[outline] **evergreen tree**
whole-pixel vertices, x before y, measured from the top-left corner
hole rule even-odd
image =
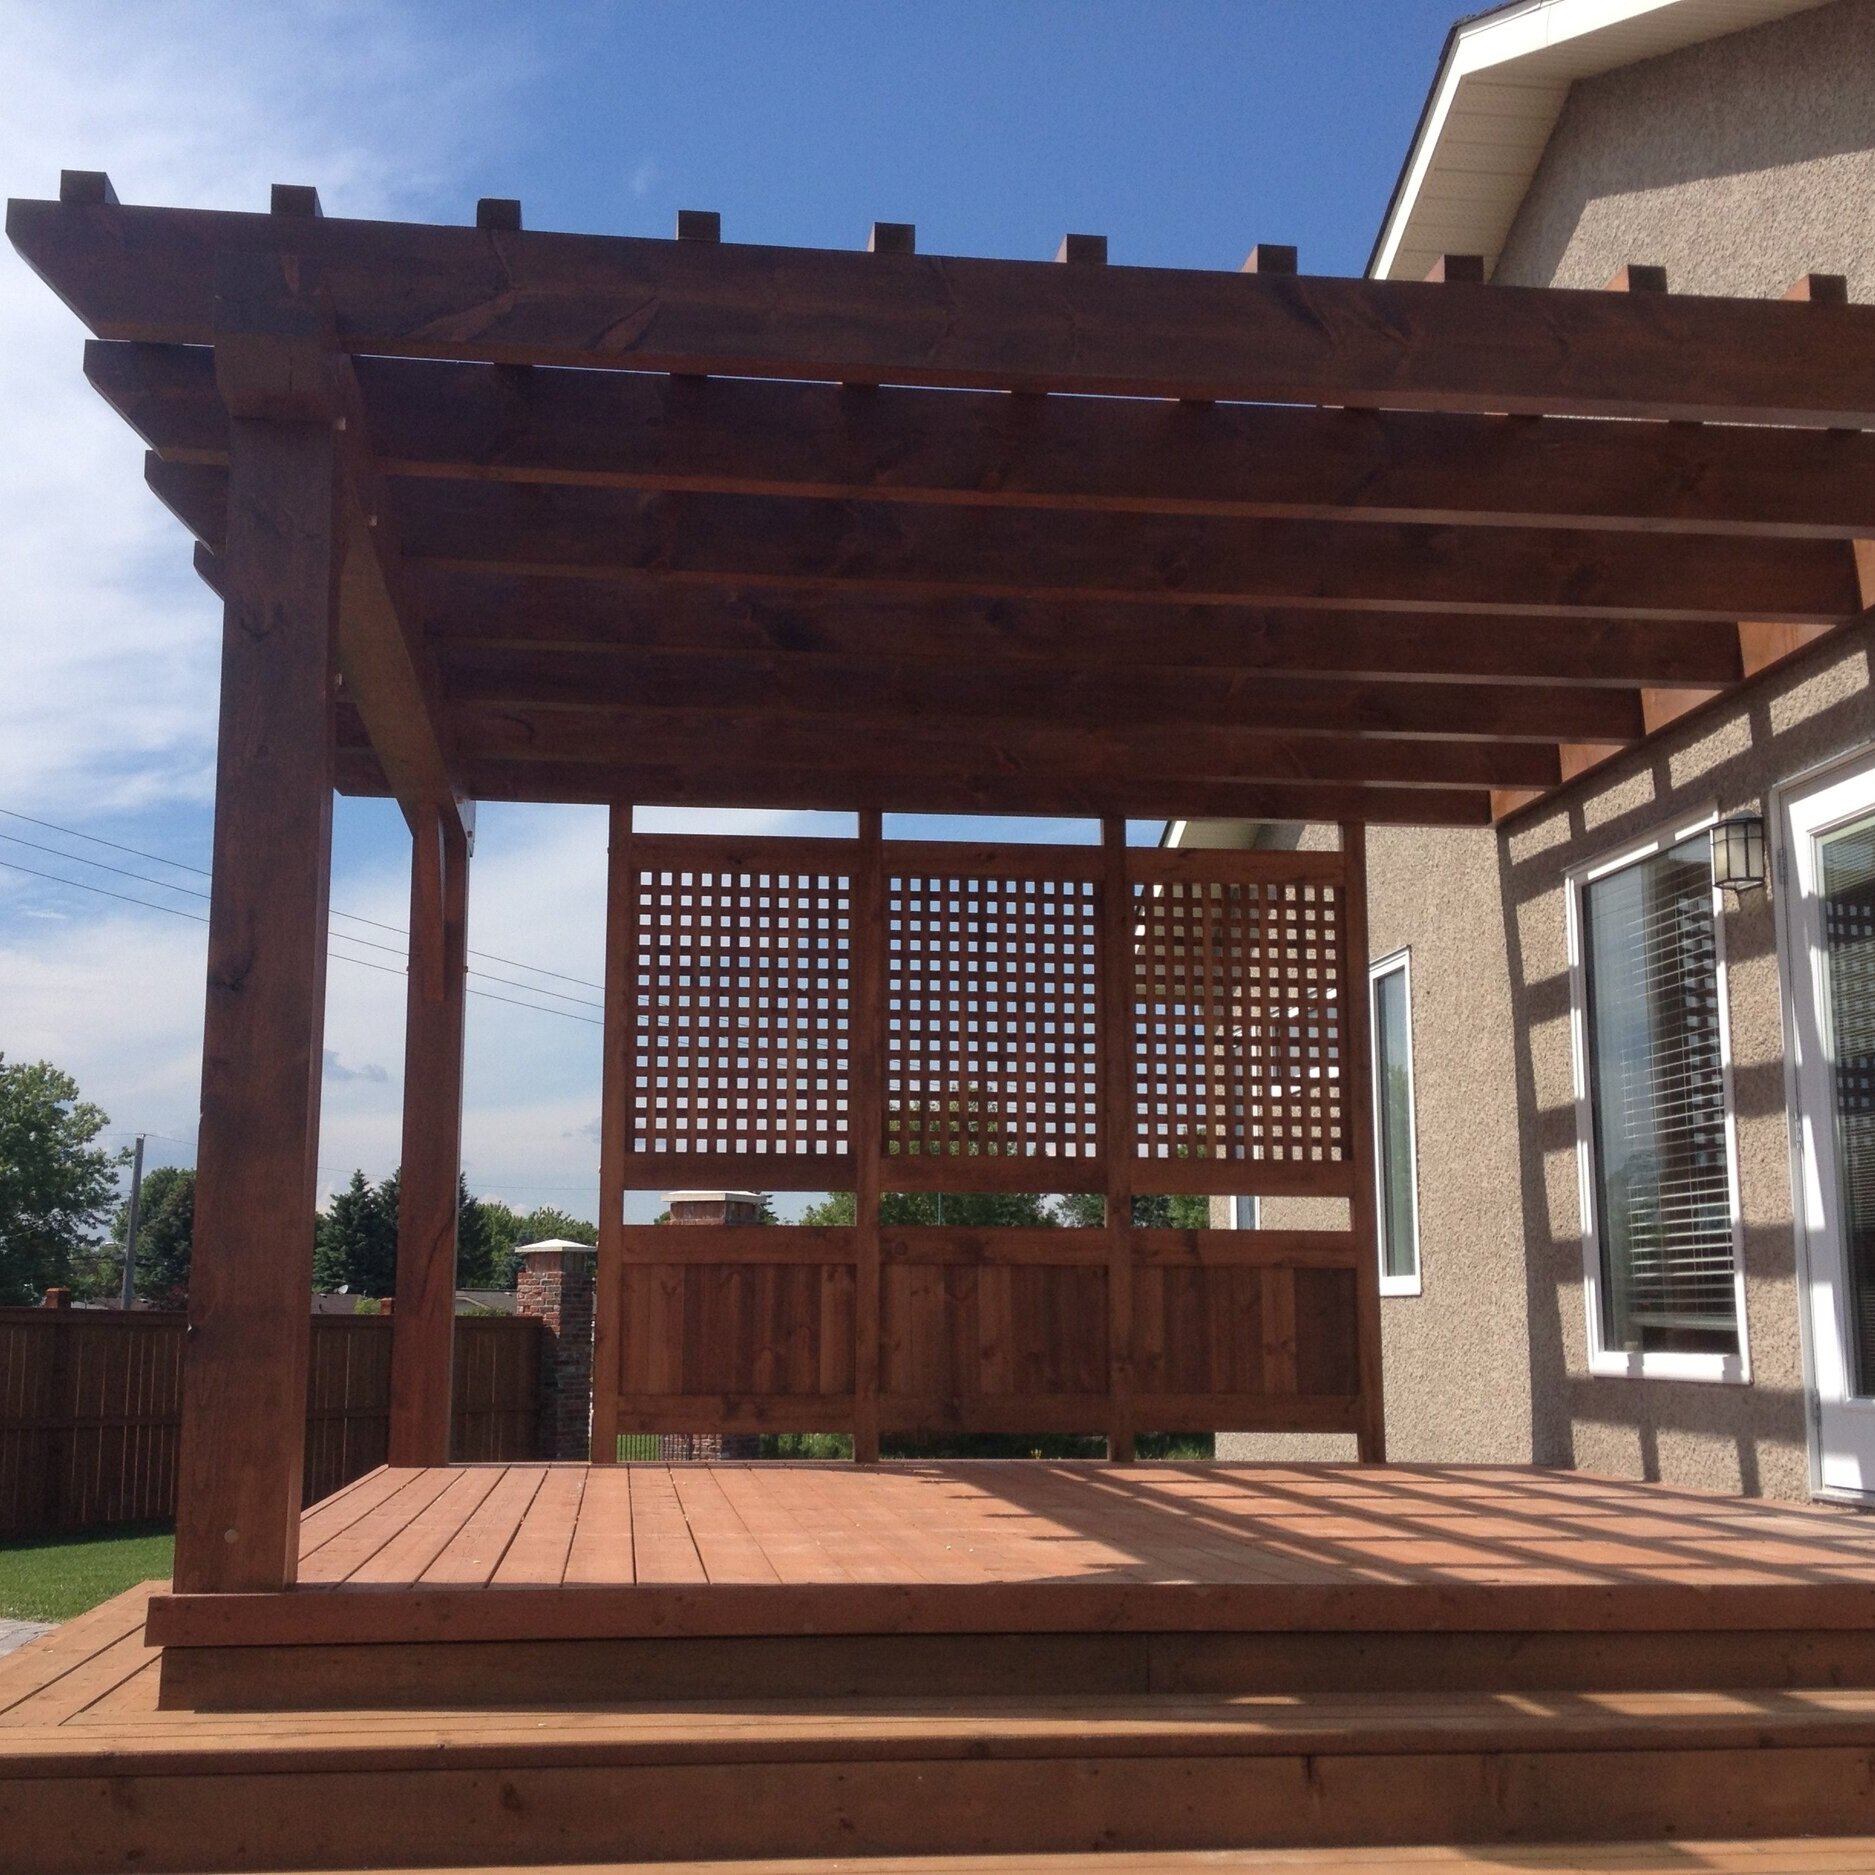
[[[514,1286],[512,1278],[500,1280],[507,1273],[502,1266],[513,1260],[501,1254],[498,1235],[493,1223],[482,1204],[470,1196],[465,1179],[459,1176],[456,1283],[459,1288],[485,1289]]]
[[[136,1294],[167,1307],[180,1307],[187,1299],[191,1255],[196,1174],[192,1168],[160,1166],[145,1174],[139,1199],[139,1224],[134,1281]],[[112,1237],[116,1266],[120,1273],[128,1224],[128,1203],[120,1205],[114,1219]]]
[[[10,1064],[0,1055],[0,1304],[36,1304],[45,1288],[68,1285],[75,1273],[87,1270],[102,1236],[97,1227],[116,1194],[117,1168],[129,1159],[128,1152],[113,1152],[94,1144],[109,1119],[96,1105],[79,1100],[77,1083],[47,1062]]]
[[[314,1287],[321,1292],[334,1293],[343,1290],[354,1295],[382,1297],[394,1294],[397,1226],[397,1182],[395,1174],[375,1189],[358,1169],[343,1192],[334,1194],[327,1212],[319,1219],[315,1236]]]

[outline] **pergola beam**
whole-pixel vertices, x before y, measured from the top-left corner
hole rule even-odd
[[[1875,307],[1564,292],[1544,289],[873,254],[70,202],[10,202],[6,227],[16,248],[98,337],[166,343],[210,343],[218,264],[243,255],[287,267],[331,306],[337,343],[346,351],[498,362],[987,389],[1875,428]]]
[[[466,764],[465,776],[480,798],[522,802],[598,803],[624,796],[663,806],[952,814],[1032,815],[1098,819],[1117,812],[1136,818],[1241,818],[1292,821],[1345,818],[1400,825],[1485,825],[1491,816],[1488,789],[1164,778],[1126,773],[1087,778],[957,773],[935,776],[774,767],[756,750],[696,754],[682,763],[615,765],[577,761],[476,758]],[[339,749],[338,786],[344,794],[385,795],[387,786],[369,748],[353,744]]]
[[[445,672],[451,703],[582,711],[602,707],[732,711],[765,709],[913,727],[945,727],[981,720],[1106,729],[1144,723],[1311,731],[1348,736],[1416,736],[1491,740],[1636,739],[1643,733],[1638,693],[1597,687],[1347,681],[1219,671],[1201,685],[1183,670],[1013,667],[992,673],[938,664],[901,665],[884,649],[872,659],[783,655],[727,660],[681,652],[562,654],[549,663],[499,651],[453,654]]]
[[[340,360],[335,369],[343,424],[340,434],[345,545],[341,581],[339,658],[346,694],[355,703],[414,838],[431,812],[440,815],[450,841],[465,842],[472,819],[466,813],[441,706],[441,687],[419,629],[416,608],[408,594],[402,557],[383,479],[372,456],[351,361]]]
[[[417,599],[439,657],[474,648],[532,654],[551,664],[554,652],[681,651],[732,659],[747,655],[890,656],[910,664],[954,663],[985,671],[986,683],[1005,665],[1051,668],[1150,667],[1200,674],[1238,671],[1376,679],[1432,678],[1607,687],[1738,682],[1740,650],[1728,628],[1703,621],[1648,620],[1592,615],[1552,618],[1417,611],[1351,612],[1312,608],[1202,607],[1146,602],[1070,602],[807,593],[769,587],[725,588],[494,573],[421,565],[410,570]]]
[[[759,750],[764,761],[781,768],[939,776],[956,771],[1058,780],[1089,779],[1115,773],[1172,780],[1317,780],[1463,788],[1552,785],[1560,778],[1554,749],[1544,741],[1506,742],[1317,735],[1194,724],[1134,723],[1098,729],[1039,728],[1017,717],[959,722],[810,713],[758,708],[548,710],[502,705],[458,705],[452,717],[464,741],[487,757],[604,763],[683,763],[707,752]]]
[[[1298,519],[1356,517],[1376,521],[1841,537],[1875,533],[1875,434],[1579,420],[1553,424],[1506,417],[1136,400],[1020,399],[1001,393],[960,393],[610,372],[521,372],[479,364],[365,357],[356,361],[373,444],[389,473],[404,477],[1002,507]],[[226,461],[226,420],[205,348],[92,342],[85,349],[89,380],[166,460],[213,465]]]
[[[1853,547],[1845,542],[1549,529],[1431,527],[1369,522],[1253,521],[1137,514],[1104,516],[1096,529],[1076,514],[738,496],[638,494],[576,487],[445,483],[399,478],[390,484],[408,560],[464,569],[740,586],[760,582],[796,590],[943,598],[958,595],[1078,602],[1174,601],[1187,605],[1317,605],[1356,609],[1432,608],[1558,616],[1580,611],[1733,623],[1741,613],[1835,623],[1861,610]],[[150,485],[213,547],[225,508],[225,476],[215,467],[150,460]]]

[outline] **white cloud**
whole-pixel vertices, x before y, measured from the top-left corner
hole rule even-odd
[[[123,201],[258,209],[274,181],[315,183],[328,213],[467,220],[474,191],[470,166],[500,142],[534,64],[524,38],[504,42],[481,11],[473,34],[356,0],[314,0],[291,9],[140,0],[139,6],[0,0],[0,44],[7,45],[8,109],[0,118],[0,186],[8,195],[51,196],[62,167],[108,170]],[[10,249],[0,246],[0,399],[9,445],[0,457],[0,645],[0,806],[125,840],[177,861],[206,864],[213,777],[220,608],[192,576],[187,536],[142,486],[140,443],[82,380],[82,328]],[[473,1188],[526,1208],[548,1201],[595,1216],[605,875],[604,815],[575,809],[484,808],[470,900],[475,991],[468,1017],[463,1159]],[[0,872],[0,1050],[58,1061],[113,1117],[114,1133],[152,1132],[152,1161],[192,1162],[199,1087],[205,929],[198,923]],[[334,919],[319,1160],[322,1193],[357,1168],[382,1177],[400,1156],[407,875],[395,809],[347,803],[339,821],[332,905],[378,925]],[[647,810],[639,824],[652,830],[712,825],[743,833],[850,830],[850,818]],[[146,899],[161,890],[49,857],[41,868]],[[662,180],[649,157],[627,179],[640,196]],[[133,855],[98,854],[131,869],[155,870]]]
[[[467,168],[530,74],[526,44],[482,20],[472,36],[352,0],[315,0],[292,9],[143,0],[137,5],[0,0],[9,94],[0,121],[0,191],[29,198],[55,195],[61,167],[107,170],[123,201],[260,209],[274,180],[315,183],[330,214],[468,218]],[[205,856],[213,774],[220,609],[191,574],[188,538],[142,486],[140,443],[83,381],[81,326],[8,247],[0,246],[0,405],[9,446],[0,456],[0,648],[0,805],[85,829],[103,827],[179,860]],[[0,1050],[58,1061],[114,1118],[114,1131],[150,1130],[153,1154],[191,1161],[199,1092],[204,927],[0,872]],[[403,996],[402,977],[333,964],[329,1026],[335,1060],[356,1066],[329,1088],[321,1160],[358,1157],[387,1170],[398,1150],[395,1117]],[[92,875],[61,859],[15,853],[17,860],[148,899],[145,885]],[[388,923],[402,923],[404,887],[398,883]],[[397,958],[359,951],[396,971]]]

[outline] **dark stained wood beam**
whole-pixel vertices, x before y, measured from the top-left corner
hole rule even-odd
[[[445,674],[450,701],[507,707],[765,710],[945,727],[980,719],[1107,728],[1140,723],[1316,731],[1342,735],[1457,737],[1490,740],[1635,739],[1642,733],[1638,694],[1616,689],[1400,682],[1369,683],[1219,671],[1203,682],[1180,670],[1010,668],[994,672],[893,660],[774,656],[727,659],[683,653],[561,654],[550,665],[523,655],[466,651],[451,656]]]
[[[197,1187],[177,1493],[176,1586],[186,1593],[280,1590],[295,1579],[305,1421],[311,1285],[306,1232],[315,1203],[329,886],[339,559],[338,473],[331,420],[290,423],[242,420],[234,427],[233,506],[221,572],[225,603]]]
[[[1728,629],[1708,623],[1582,616],[1563,619],[1463,614],[1004,600],[962,596],[940,600],[497,574],[420,565],[410,570],[427,633],[441,654],[472,646],[546,654],[554,650],[680,650],[721,655],[812,654],[958,664],[981,670],[1010,663],[1070,668],[1145,666],[1374,678],[1441,678],[1598,685],[1731,683],[1741,676],[1739,652]]]
[[[1026,815],[1099,818],[1114,813],[1146,818],[1216,817],[1291,821],[1356,820],[1387,824],[1481,826],[1490,823],[1490,795],[1486,790],[1175,780],[1120,774],[1085,781],[961,775],[935,777],[780,769],[762,764],[752,751],[744,762],[716,757],[670,765],[617,767],[583,762],[468,760],[464,773],[479,799],[600,804],[623,798],[663,806],[744,807],[809,810]],[[354,745],[339,752],[339,788],[349,795],[382,795],[389,791],[369,749]]]
[[[387,1459],[393,1465],[443,1465],[450,1456],[459,1194],[470,843],[439,806],[425,804],[412,831],[412,876],[400,1188]]]
[[[633,494],[579,487],[454,484],[400,477],[390,485],[408,559],[476,570],[572,575],[933,597],[959,595],[1087,601],[1172,600],[1188,605],[1298,604],[1378,610],[1431,608],[1557,616],[1583,612],[1734,622],[1741,612],[1808,622],[1839,622],[1862,609],[1851,543],[1579,531],[1108,515],[1096,529],[1072,514],[755,497]],[[152,485],[213,548],[220,495],[215,468],[158,462],[147,472]]]
[[[1111,514],[1094,527],[1074,514],[741,496],[641,494],[577,487],[452,484],[405,478],[392,483],[407,554],[413,559],[544,572],[638,573],[651,578],[737,584],[753,581],[846,590],[1099,600],[1174,599],[1186,604],[1306,602],[1381,609],[1417,606],[1556,614],[1582,610],[1733,621],[1741,614],[1836,621],[1861,609],[1853,559],[1847,543],[1543,529],[1437,527]]]
[[[775,494],[943,504],[1299,519],[1329,518],[1853,538],[1875,532],[1875,434],[1172,402],[1014,397],[880,388],[859,395],[836,386],[620,373],[522,372],[482,365],[368,358],[356,361],[373,447],[392,475],[731,494]],[[87,377],[167,461],[225,462],[226,421],[206,349],[92,342],[85,349]]]
[[[346,692],[360,710],[413,835],[431,813],[440,815],[451,843],[464,842],[471,822],[442,717],[439,681],[431,654],[423,642],[383,478],[372,455],[350,360],[343,360],[336,373],[344,427],[340,433],[342,508],[346,531],[342,573],[339,656]]]
[[[334,393],[354,414],[339,436],[342,549],[339,660],[345,693],[362,714],[407,821],[414,829],[424,809],[434,806],[463,832],[465,798],[442,721],[439,685],[432,656],[423,642],[383,484],[363,440],[348,360],[337,360]],[[218,471],[166,463],[153,454],[146,459],[146,482],[219,561],[225,527],[225,496],[213,481]]]
[[[775,767],[939,777],[956,771],[1056,781],[1123,775],[1173,779],[1300,780],[1466,788],[1552,785],[1561,778],[1553,746],[1535,742],[1454,741],[1281,733],[1190,724],[1140,724],[1082,731],[1014,719],[947,723],[799,714],[777,709],[545,709],[503,705],[456,705],[450,721],[465,759],[546,760],[617,765],[759,760]]]
[[[97,336],[168,343],[209,343],[219,264],[245,254],[290,271],[331,305],[337,342],[350,352],[731,375],[1188,398],[1875,427],[1875,307],[1584,293],[1544,289],[911,256],[887,269],[861,253],[16,199],[6,217],[13,245]]]

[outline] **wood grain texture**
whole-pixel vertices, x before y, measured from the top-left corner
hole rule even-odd
[[[469,848],[458,817],[426,802],[415,809],[400,1191],[391,1378],[390,1462],[399,1465],[445,1463],[450,1451],[457,1255],[464,1027],[466,1003]]]
[[[8,205],[7,232],[17,250],[99,337],[189,345],[212,340],[217,262],[289,255],[330,304],[337,343],[357,352],[748,377],[1231,400],[1870,427],[1875,424],[1875,312],[1862,306],[1577,293],[1543,289],[903,256],[16,199]]]
[[[1349,1138],[1353,1183],[1349,1207],[1350,1231],[1359,1249],[1354,1268],[1354,1325],[1357,1351],[1356,1384],[1361,1403],[1359,1454],[1365,1463],[1383,1463],[1387,1455],[1379,1284],[1380,1259],[1372,1004],[1369,981],[1368,888],[1366,829],[1358,824],[1344,824],[1339,831],[1344,864],[1344,914],[1340,952],[1344,1050],[1341,1082],[1350,1119]]]
[[[1875,440],[1860,432],[1532,421],[1385,410],[1059,399],[1040,404],[999,395],[874,387],[862,396],[832,385],[574,371],[515,373],[484,365],[366,357],[355,362],[371,435],[388,473],[409,477],[1026,508],[1316,519],[1354,513],[1369,520],[1574,526],[1851,537],[1875,532]],[[152,447],[176,461],[225,461],[227,424],[205,348],[91,342],[85,346],[86,377]]]
[[[332,706],[336,669],[339,542],[334,434],[326,424],[269,424],[243,420],[233,423],[230,507],[200,1141],[179,1469],[176,1578],[188,1590],[279,1588],[295,1577],[311,1288],[305,1221],[313,1212],[321,1071],[334,748]]]

